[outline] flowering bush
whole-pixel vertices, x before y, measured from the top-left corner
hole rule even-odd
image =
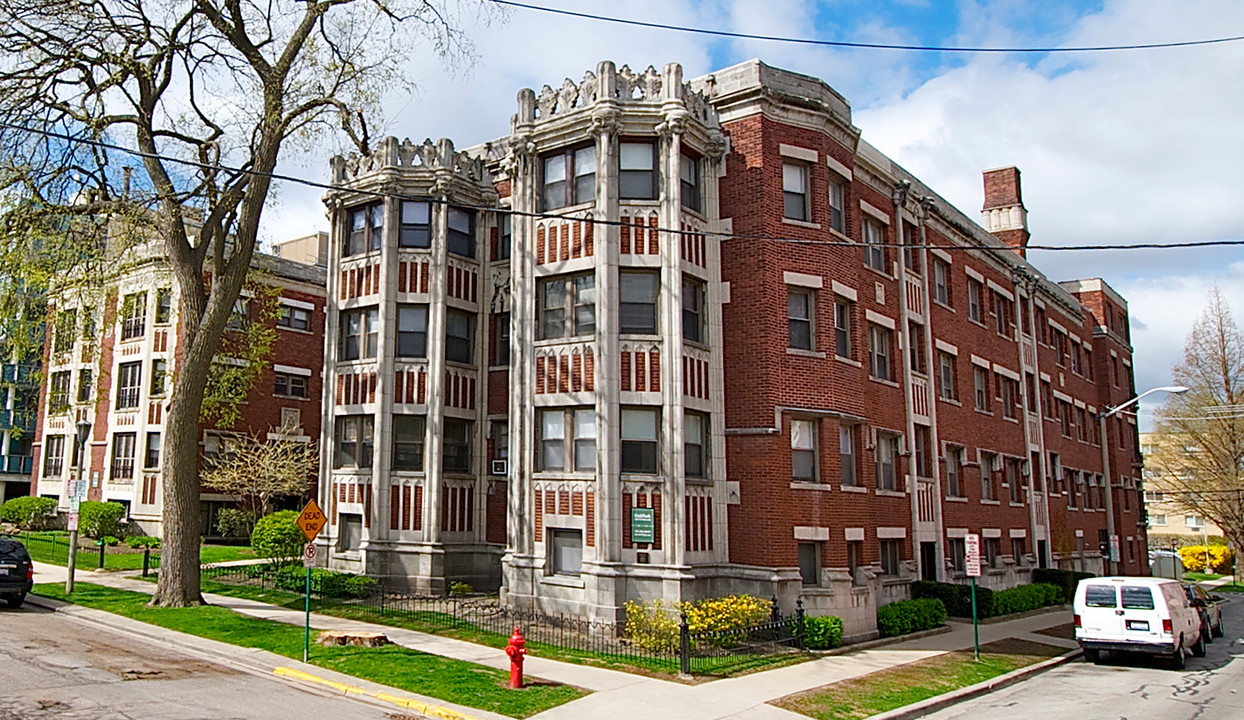
[[[1233,561],[1233,553],[1229,547],[1221,545],[1208,545],[1208,567],[1207,563],[1207,547],[1203,546],[1187,546],[1179,549],[1180,557],[1187,571],[1206,573],[1210,572],[1219,573],[1230,573]]]
[[[659,599],[648,604],[629,602],[625,605],[627,617],[625,631],[628,638],[638,646],[654,651],[672,651],[678,649],[679,639],[680,613],[686,613],[688,628],[691,633],[724,633],[740,631],[765,621],[770,613],[769,601],[746,595],[731,595],[725,597],[705,599],[697,602],[667,603]]]
[[[671,652],[678,648],[679,640],[679,621],[676,605],[667,605],[660,599],[648,604],[631,601],[625,604],[626,616],[625,632],[630,641],[647,650]]]

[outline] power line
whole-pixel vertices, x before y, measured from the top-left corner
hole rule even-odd
[[[397,199],[449,205],[466,209],[533,218],[583,222],[598,225],[632,228],[640,232],[654,230],[676,235],[689,233],[686,229],[636,225],[624,221],[546,212],[531,212],[451,201],[439,198],[411,196],[397,193],[349,187],[278,173],[204,162],[155,153],[150,153],[97,139],[85,138],[51,130],[31,128],[0,121],[0,129],[8,129],[124,153],[136,157],[170,162],[202,170],[221,171],[293,183],[324,190],[347,191],[379,199]],[[1026,245],[1026,250],[1065,251],[1131,250],[1152,249],[1180,249],[1225,246],[1244,246],[1244,240],[1212,240],[1174,243],[1145,243],[1094,245]],[[863,248],[866,244],[853,240],[821,240],[771,236],[759,234],[728,233],[705,230],[690,232],[718,238],[723,241],[744,240],[779,242],[811,246]],[[897,243],[870,243],[866,247],[894,249],[921,248],[951,251],[978,251],[993,252],[1010,251],[1009,247],[993,247],[981,244],[934,244],[912,245]]]
[[[965,53],[1056,53],[1118,51],[1172,48],[1209,45],[1233,42],[1244,40],[1244,36],[1235,36],[1187,41],[1096,46],[1042,47],[973,47],[875,43],[825,40],[754,34],[660,23],[607,16],[504,0],[490,0],[494,4],[602,22],[703,35],[805,45],[860,49],[871,49]]]

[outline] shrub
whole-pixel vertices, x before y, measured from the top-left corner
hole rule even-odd
[[[256,522],[255,514],[251,511],[233,508],[224,508],[218,511],[216,528],[222,537],[246,537],[251,534]]]
[[[99,539],[105,536],[113,536],[122,535],[124,524],[123,519],[126,513],[126,507],[120,503],[109,502],[83,501],[80,505],[79,514],[79,528],[80,532],[90,538]]]
[[[816,617],[806,617],[804,621],[804,643],[807,648],[815,650],[822,650],[836,648],[841,646],[843,635],[843,621],[837,616],[818,616]]]
[[[313,568],[310,572],[310,585],[312,593],[328,598],[350,597],[355,598],[367,598],[379,583],[373,578],[319,568]],[[275,574],[274,583],[278,588],[302,594],[307,584],[306,569],[299,565],[290,564],[282,567]]]
[[[1038,583],[1011,588],[994,593],[993,600],[993,610],[996,615],[1006,615],[1031,611],[1060,602],[1061,589],[1054,585]]]
[[[354,598],[363,599],[368,598],[374,591],[379,582],[373,577],[352,575],[346,578],[344,585],[344,591],[346,596]]]
[[[135,549],[147,547],[148,548],[157,549],[161,547],[161,539],[153,536],[132,536],[125,539],[125,543],[130,547]]]
[[[689,631],[693,633],[710,632],[728,632],[737,631],[761,623],[771,615],[771,602],[753,596],[745,595],[730,595],[722,597],[705,599],[695,603],[683,602],[680,609],[686,613]]]
[[[677,605],[667,605],[661,600],[655,600],[650,605],[629,600],[625,605],[626,614],[625,633],[628,639],[633,643],[648,650],[669,652],[677,649],[679,645],[679,623]]]
[[[1210,544],[1207,549],[1206,545],[1187,546],[1180,549],[1179,553],[1186,570],[1192,572],[1211,573],[1228,573],[1232,571],[1233,553],[1227,546]]]
[[[98,540],[99,544],[109,547],[115,547],[121,544],[121,539],[111,535],[106,535]]]
[[[475,589],[468,583],[458,581],[454,581],[449,584],[449,596],[461,596],[475,594]]]
[[[1039,568],[1032,571],[1032,582],[1042,584],[1053,584],[1061,589],[1061,597],[1058,602],[1067,602],[1075,596],[1076,587],[1081,580],[1094,577],[1092,573],[1087,573],[1047,568]]]
[[[914,599],[936,599],[941,601],[947,614],[952,617],[972,617],[972,589],[970,585],[946,583],[931,581],[918,581],[912,584],[912,594]],[[991,617],[994,613],[993,591],[988,588],[976,587],[977,618]]]
[[[24,530],[38,530],[45,529],[50,525],[56,514],[57,501],[53,498],[25,496],[11,499],[0,506],[0,517],[3,521],[15,524]]]
[[[305,542],[305,537],[296,524],[298,512],[290,510],[273,513],[262,518],[257,522],[251,535],[251,544],[258,556],[278,561],[288,561],[300,556]]]
[[[912,600],[902,600],[882,606],[878,609],[877,623],[881,636],[890,637],[933,628],[944,623],[946,616],[946,610],[942,602],[935,598],[925,598]]]

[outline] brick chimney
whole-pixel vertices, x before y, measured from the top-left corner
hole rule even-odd
[[[1007,245],[1011,247],[1022,257],[1026,257],[1026,247],[1030,237],[1027,225],[1026,210],[1023,205],[1021,193],[1020,172],[1017,167],[1011,167],[983,171],[984,191],[984,205],[982,211],[982,223],[985,229]]]

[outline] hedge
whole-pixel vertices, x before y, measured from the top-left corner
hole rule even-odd
[[[911,600],[902,600],[882,606],[878,609],[877,624],[882,637],[890,637],[933,628],[945,623],[946,609],[940,600],[933,598]]]
[[[1084,579],[1095,577],[1092,573],[1088,573],[1048,568],[1040,568],[1032,570],[1032,583],[1051,584],[1058,586],[1062,592],[1061,602],[1069,602],[1075,595],[1076,588],[1080,581]]]
[[[256,523],[251,536],[251,545],[259,556],[279,561],[300,558],[306,538],[296,524],[299,513],[290,509],[270,514],[262,518]]]
[[[825,650],[840,647],[842,643],[843,633],[843,621],[837,616],[817,616],[804,618],[804,641],[806,648],[814,650]]]
[[[46,529],[51,523],[56,514],[57,501],[53,498],[30,496],[24,496],[11,499],[0,506],[0,517],[3,521],[15,524],[23,530],[39,530]]]
[[[311,572],[310,584],[312,592],[328,598],[348,597],[361,599],[369,596],[378,583],[374,578],[319,568],[313,568]],[[278,588],[301,593],[306,587],[306,569],[297,565],[286,565],[277,571],[274,583]]]
[[[125,534],[123,530],[125,524],[123,520],[127,510],[121,503],[113,502],[84,501],[79,504],[79,529],[82,534],[90,538],[99,539],[106,536],[117,536]]]
[[[972,614],[972,601],[971,586],[967,585],[927,581],[917,581],[912,584],[912,594],[915,599],[929,598],[941,600],[948,615],[952,617],[970,618]],[[991,589],[978,586],[976,590],[977,618],[991,617],[994,613],[994,593]]]
[[[1062,604],[1062,589],[1055,585],[1042,583],[1027,584],[996,592],[993,596],[993,611],[997,616],[1027,612],[1051,605]]]

